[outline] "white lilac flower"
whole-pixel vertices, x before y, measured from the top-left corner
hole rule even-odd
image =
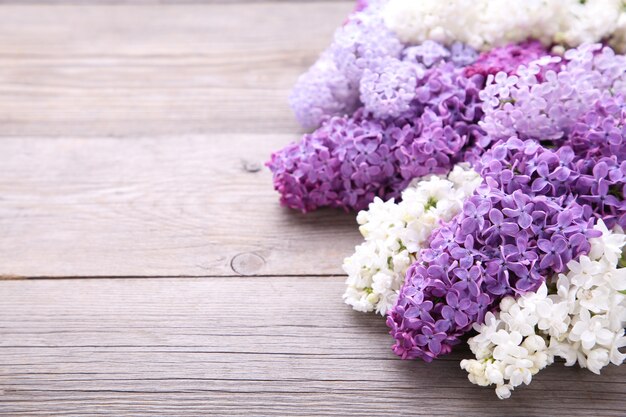
[[[626,235],[619,227],[614,231],[609,231],[600,219],[594,229],[602,232],[602,236],[590,240],[592,249],[589,255],[568,263],[568,273],[558,275],[542,285],[536,292],[526,294],[517,299],[506,297],[500,302],[500,314],[487,313],[484,324],[474,326],[478,334],[467,341],[476,358],[462,361],[460,366],[467,371],[470,382],[481,386],[496,385],[496,393],[499,398],[508,398],[516,387],[531,382],[532,376],[553,362],[555,357],[563,358],[568,366],[578,365],[596,373],[609,364],[621,365],[626,357],[619,349],[626,346],[624,327],[626,323],[626,268],[621,268],[622,251],[626,243]]]
[[[383,11],[387,27],[394,31],[402,41],[409,43],[420,43],[428,39],[447,44],[457,41],[465,43],[476,49],[486,50],[513,42],[520,42],[530,38],[537,39],[547,45],[560,44],[567,46],[577,46],[583,43],[596,42],[613,36],[613,42],[618,49],[624,45],[624,34],[626,23],[623,17],[624,0],[587,0],[583,2],[579,0],[461,0],[451,1],[429,0],[390,0]]]
[[[403,193],[401,202],[396,203],[393,199],[385,202],[377,197],[368,209],[360,212],[356,218],[365,242],[356,247],[353,255],[345,259],[343,267],[348,276],[344,300],[356,310],[366,312],[375,311],[383,316],[394,305],[408,268],[415,260],[421,248],[425,246],[432,231],[443,222],[449,221],[461,211],[464,201],[478,186],[482,180],[480,176],[466,165],[462,164],[455,167],[447,176],[429,176],[414,181]]]

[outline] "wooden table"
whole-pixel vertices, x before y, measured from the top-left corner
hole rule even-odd
[[[326,210],[304,216],[280,207],[264,163],[270,152],[298,138],[300,131],[286,104],[289,88],[325,46],[352,6],[351,1],[140,2],[60,0],[56,1],[2,1],[0,7],[0,307],[0,416],[27,416],[357,415],[510,415],[625,415],[626,368],[608,367],[601,378],[583,370],[554,365],[507,401],[498,401],[492,390],[471,386],[458,361],[470,355],[465,349],[432,364],[399,361],[390,350],[391,339],[381,317],[356,313],[342,303],[343,281],[341,261],[360,240],[353,215]]]

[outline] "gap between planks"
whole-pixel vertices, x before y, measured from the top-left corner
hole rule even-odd
[[[347,278],[347,276],[339,274],[298,274],[262,275],[258,274],[250,275],[237,274],[237,275],[164,275],[160,276],[156,275],[117,275],[119,276],[111,275],[73,276],[22,276],[0,275],[0,280],[69,280],[92,279],[173,279],[206,279],[229,278],[239,278],[243,277],[258,278],[276,278],[280,277],[297,278]]]
[[[0,167],[0,275],[7,277],[166,276],[298,275],[345,275],[340,266],[344,257],[350,255],[361,240],[354,214],[331,210],[322,210],[305,215],[280,207],[269,171],[262,167],[272,150],[282,147],[292,139],[292,135],[221,135],[136,138],[129,140],[121,138],[59,138],[52,141],[42,138],[6,138],[0,141],[0,155],[12,155]]]
[[[354,312],[340,300],[345,285],[340,277],[320,280],[283,277],[218,277],[214,279],[136,279],[0,281],[0,332],[0,416],[169,415],[328,415],[339,416],[362,415],[393,416],[406,414],[436,416],[536,416],[557,415],[580,416],[623,416],[625,367],[608,366],[600,377],[585,370],[554,365],[534,377],[532,385],[517,389],[510,400],[498,401],[492,389],[473,386],[459,366],[459,360],[470,355],[466,348],[433,363],[400,360],[389,350],[392,342],[382,317]]]
[[[165,4],[125,4],[105,5],[88,2],[49,4],[0,4],[0,111],[3,135],[68,136],[92,137],[107,136],[173,135],[207,133],[295,133],[301,131],[288,105],[288,95],[298,76],[304,72],[330,43],[333,31],[339,26],[353,6],[351,2],[268,2],[235,3],[229,1],[221,3]]]

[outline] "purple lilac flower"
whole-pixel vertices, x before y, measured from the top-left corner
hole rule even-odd
[[[354,12],[359,12],[367,8],[368,6],[368,0],[356,0],[355,8]]]
[[[377,194],[383,195],[396,194],[404,189],[408,181],[401,178],[394,182],[394,173],[399,171],[399,162],[397,156],[397,146],[389,131],[392,127],[381,121],[365,119],[362,111],[358,111],[352,118],[344,117],[331,118],[312,134],[305,135],[300,143],[290,145],[273,155],[268,165],[273,172],[275,188],[281,195],[281,204],[306,212],[322,206],[345,207],[362,207]]]
[[[387,322],[396,341],[393,350],[404,359],[420,358],[429,361],[450,351],[475,322],[481,322],[486,311],[495,307],[503,296],[533,291],[544,281],[546,276],[563,271],[567,262],[589,251],[589,238],[598,236],[599,232],[593,229],[594,217],[601,218],[609,225],[618,223],[623,226],[626,212],[623,196],[626,168],[626,144],[623,140],[625,107],[622,101],[610,100],[606,103],[592,105],[595,114],[611,122],[597,123],[603,130],[581,131],[585,138],[574,135],[560,143],[561,147],[555,150],[542,146],[539,141],[513,138],[500,142],[487,151],[476,166],[485,180],[465,204],[462,213],[432,235],[429,248],[422,251],[417,262],[411,266],[396,305],[389,314]],[[433,329],[437,329],[439,344],[423,343],[434,335]],[[406,312],[424,311],[428,313],[415,316]],[[584,120],[595,119],[587,115]]]
[[[495,77],[488,77],[486,86],[480,95],[484,103],[485,117],[481,125],[496,141],[514,136],[523,139],[563,140],[576,130],[580,136],[589,123],[595,124],[593,130],[606,130],[609,126],[602,126],[601,114],[597,114],[593,107],[599,101],[604,101],[626,97],[626,56],[616,55],[612,49],[598,45],[586,45],[566,52],[564,57],[567,62],[562,65],[558,74],[554,70],[554,60],[541,60],[519,70],[516,76],[507,77],[499,74]],[[614,131],[610,134],[614,136],[618,133]]]
[[[364,209],[377,195],[385,199],[398,196],[411,179],[432,173],[445,174],[454,164],[462,159],[466,150],[481,147],[483,133],[476,123],[483,117],[477,95],[484,80],[479,75],[468,80],[454,64],[446,63],[430,69],[418,81],[409,111],[401,117],[382,119],[373,117],[372,113],[381,113],[363,107],[351,117],[334,117],[324,122],[318,130],[308,135],[299,143],[293,144],[274,154],[268,164],[274,175],[274,185],[281,195],[283,205],[306,212],[322,206],[340,207],[346,209]]]
[[[511,75],[516,73],[520,65],[526,65],[531,62],[549,54],[548,50],[538,41],[531,40],[518,44],[512,44],[502,47],[498,47],[486,52],[480,54],[473,64],[466,67],[465,74],[468,76],[479,74],[486,76],[490,74],[494,75],[500,72],[504,72]]]
[[[306,129],[317,128],[326,117],[351,115],[361,103],[377,117],[400,117],[414,97],[414,78],[423,76],[425,69],[448,61],[457,66],[464,66],[473,62],[479,54],[467,45],[456,43],[449,49],[433,41],[427,41],[420,45],[406,47],[385,27],[380,9],[384,2],[371,1],[357,3],[357,11],[350,16],[344,25],[336,31],[332,44],[309,70],[300,76],[290,95],[289,102],[299,123]]]
[[[515,74],[519,73],[526,74],[530,72],[528,68],[534,62],[541,63],[541,69],[532,71],[535,81],[542,80],[546,73],[550,71],[553,76],[562,68],[557,64],[560,59],[551,57],[541,43],[534,41],[528,41],[521,44],[513,44],[491,50],[480,55],[476,62],[465,67],[464,72],[465,76],[474,76],[479,74],[488,76],[489,81],[498,85],[497,93],[487,94],[483,91],[479,94],[482,100],[489,100],[491,103],[484,103],[482,108],[491,109],[494,104],[507,106],[508,102],[513,101],[508,90],[519,80],[517,76],[508,77],[508,74]],[[465,150],[462,160],[473,164],[477,162],[485,151],[495,142],[516,135],[512,132],[509,136],[493,135],[482,135],[473,146]],[[494,94],[499,94],[498,100],[493,98]],[[485,117],[479,123],[482,128]],[[456,46],[457,50],[463,46]],[[491,88],[496,91],[496,86]],[[452,50],[454,54],[454,44]]]
[[[553,161],[554,167],[549,166],[553,171],[547,174],[548,179],[552,180],[557,191],[565,189],[563,179],[567,174],[579,176],[570,191],[577,194],[579,202],[589,207],[595,217],[602,218],[610,229],[617,224],[626,229],[626,203],[623,198],[626,187],[626,104],[622,96],[598,100],[589,111],[583,115],[580,122],[575,124],[571,134],[564,144],[569,151],[564,153],[558,165]],[[565,165],[569,159],[576,165],[571,170]],[[541,182],[534,187],[539,189],[543,183]]]

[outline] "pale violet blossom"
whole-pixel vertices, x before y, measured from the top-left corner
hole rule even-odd
[[[344,300],[356,310],[364,312],[375,311],[383,316],[395,303],[407,270],[416,259],[419,252],[426,244],[433,230],[444,222],[449,221],[462,210],[463,202],[478,186],[482,180],[479,174],[464,164],[459,164],[446,176],[431,176],[415,180],[403,193],[401,202],[397,203],[393,199],[385,202],[378,197],[370,205],[368,210],[361,211],[356,218],[365,241],[356,247],[353,255],[345,259],[343,267],[348,276]]]

